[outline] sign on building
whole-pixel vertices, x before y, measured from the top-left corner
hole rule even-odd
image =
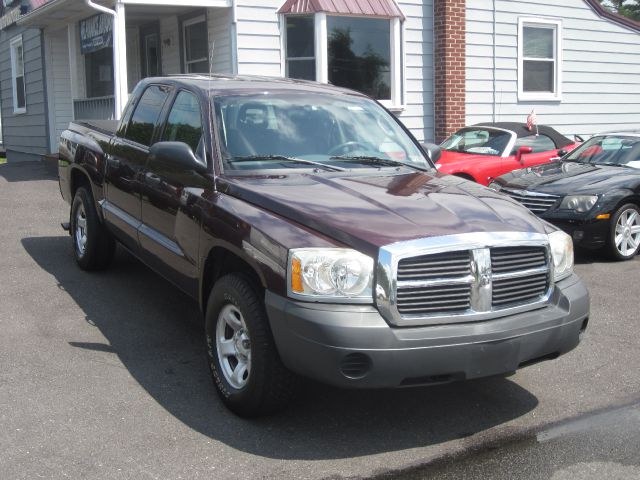
[[[80,21],[80,30],[81,54],[87,54],[108,47],[112,47],[112,40],[113,20],[111,16],[103,13],[88,18],[84,20]]]

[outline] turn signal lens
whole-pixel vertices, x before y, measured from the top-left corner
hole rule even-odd
[[[301,263],[300,259],[293,257],[291,264],[292,271],[291,278],[291,285],[292,291],[298,293],[302,293],[304,290],[302,276],[302,272]]]
[[[604,219],[610,219],[611,215],[612,214],[601,214],[595,217],[599,220]]]

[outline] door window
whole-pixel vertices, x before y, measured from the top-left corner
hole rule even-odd
[[[528,146],[532,148],[532,153],[539,153],[553,150],[557,147],[551,138],[545,135],[539,134],[541,135],[533,135],[522,137],[517,139],[511,154],[513,155],[517,154],[518,149],[523,146]]]
[[[146,146],[151,144],[154,129],[165,101],[168,95],[168,88],[163,86],[153,85],[147,88],[143,94],[133,113],[125,134],[125,138]]]
[[[197,97],[192,93],[185,91],[178,92],[178,94],[170,112],[162,137],[162,141],[174,141],[183,142],[189,145],[196,154],[202,159],[200,148],[203,130],[202,123],[200,106]]]

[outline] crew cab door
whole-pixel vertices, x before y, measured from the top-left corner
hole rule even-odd
[[[142,224],[140,230],[140,239],[143,258],[152,267],[171,280],[188,294],[196,295],[199,279],[197,261],[198,256],[200,227],[197,202],[201,194],[207,186],[211,187],[212,180],[200,173],[177,162],[168,161],[149,156],[144,172],[144,183],[142,199]],[[163,142],[183,142],[189,146],[201,164],[201,172],[206,170],[206,161],[204,127],[206,120],[198,95],[186,90],[178,90],[174,96],[158,141]]]
[[[149,149],[157,129],[161,111],[168,97],[169,91],[168,87],[160,85],[150,85],[145,89],[133,110],[128,122],[123,124],[112,141],[106,160],[105,183],[105,201],[102,206],[106,221],[116,230],[119,240],[134,252],[139,250],[138,232],[141,222],[141,190],[143,183],[142,173],[147,160]]]
[[[504,158],[504,164],[507,168],[505,170],[506,172],[514,170],[533,166],[548,162],[553,157],[557,156],[557,147],[551,138],[543,134],[521,137],[517,139],[509,157]],[[532,148],[532,153],[522,155],[519,161],[517,155],[518,149],[523,146],[527,146]]]

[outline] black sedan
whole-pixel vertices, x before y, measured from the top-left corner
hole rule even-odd
[[[576,246],[591,249],[604,248],[614,259],[625,260],[633,258],[640,248],[640,131],[616,134],[604,134],[595,136],[561,159],[548,164],[513,171],[496,179],[489,187],[508,195],[530,209],[535,214],[571,234]]]

